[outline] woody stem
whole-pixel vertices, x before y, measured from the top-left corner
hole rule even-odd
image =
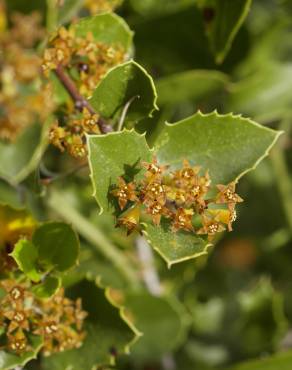
[[[88,100],[83,97],[79,92],[75,84],[65,71],[62,65],[58,65],[54,71],[57,77],[62,84],[65,88],[71,97],[75,104],[75,108],[81,111],[85,108],[92,114],[96,114],[97,113],[88,101]],[[97,123],[101,132],[106,133],[113,131],[112,126],[107,123],[102,117],[99,117]]]

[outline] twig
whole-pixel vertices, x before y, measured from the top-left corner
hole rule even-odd
[[[75,85],[75,84],[65,71],[63,66],[59,65],[54,71],[59,80],[63,85],[75,103],[75,108],[82,112],[83,108],[86,108],[92,115],[97,113],[91,105],[79,92]],[[112,132],[113,130],[112,126],[107,123],[102,117],[99,117],[97,123],[101,132],[104,133]]]

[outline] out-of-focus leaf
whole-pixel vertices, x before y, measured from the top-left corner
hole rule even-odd
[[[234,366],[227,369],[228,370],[289,370],[291,369],[292,357],[292,351],[287,351],[289,352],[285,352],[277,354],[273,356],[268,357],[257,360],[250,361],[240,364]]]
[[[0,181],[0,204],[6,204],[12,207],[17,208],[21,208],[21,200],[19,194],[16,189],[7,183],[1,180]]]
[[[81,348],[75,350],[71,350],[56,354],[43,359],[41,367],[45,370],[62,370],[66,369],[77,370],[93,369],[98,365],[114,365],[115,354],[121,354],[129,351],[129,344],[134,341],[137,336],[137,331],[125,321],[122,311],[112,305],[106,298],[103,290],[97,288],[94,283],[84,281],[73,288],[72,293],[73,297],[81,297],[84,309],[88,312],[85,328],[87,335]]]
[[[77,23],[73,27],[77,36],[82,37],[86,37],[88,33],[92,34],[96,42],[101,42],[110,45],[119,45],[124,48],[125,51],[128,51],[131,46],[133,34],[126,23],[122,18],[117,15],[113,13],[105,13],[94,16],[83,18]]]
[[[31,350],[19,356],[15,354],[9,353],[5,351],[1,350],[0,353],[0,366],[1,370],[8,370],[17,368],[18,366],[23,367],[32,359],[36,358],[38,353],[41,348],[43,344],[43,341],[41,337],[37,336],[31,336],[30,339],[30,344],[32,348]]]
[[[160,162],[170,164],[171,168],[175,168],[181,166],[183,159],[190,160],[192,164],[201,166],[205,170],[209,170],[213,184],[224,183],[228,183],[239,178],[252,169],[265,157],[281,133],[259,125],[251,120],[230,114],[226,115],[220,115],[215,112],[205,115],[199,112],[198,113],[177,123],[171,124],[167,124],[160,134],[155,145],[155,151]]]
[[[177,301],[164,297],[155,297],[142,292],[140,293],[134,293],[126,294],[125,301],[125,305],[132,321],[143,334],[143,335],[132,349],[131,354],[134,358],[140,361],[151,360],[157,360],[164,354],[173,350],[179,346],[186,335],[187,323],[186,314],[181,306]]]
[[[277,343],[279,339],[283,337],[287,329],[288,323],[284,313],[284,304],[283,297],[280,292],[275,291],[270,281],[270,280],[262,278],[253,289],[239,293],[238,298],[241,309],[240,319],[238,321],[239,326],[238,331],[240,333],[241,339],[240,343],[244,352],[249,356],[253,356],[260,352],[268,351],[272,350]]]
[[[16,244],[11,255],[16,262],[20,270],[23,271],[26,276],[34,282],[40,282],[41,276],[37,270],[38,251],[34,244],[29,241],[25,239],[21,239]]]
[[[292,100],[290,81],[292,77],[292,63],[268,63],[263,65],[262,65],[252,74],[239,82],[232,87],[230,97],[228,108],[235,112],[239,112],[256,117],[259,120],[265,122],[283,118],[287,113],[291,112]]]
[[[215,68],[214,58],[206,46],[208,42],[207,36],[205,35],[203,22],[200,11],[195,5],[171,14],[164,14],[160,17],[152,19],[148,19],[138,22],[132,26],[135,32],[135,59],[148,70],[151,75],[155,77],[160,77],[168,74],[180,72],[197,68],[204,69]]]
[[[16,141],[15,143],[10,143],[0,142],[0,155],[1,159],[0,168],[0,177],[15,185],[25,179],[35,168],[38,164],[48,142],[48,131],[49,121],[43,127],[38,124],[33,125],[27,128]]]
[[[104,210],[109,212],[114,209],[109,200],[109,192],[114,184],[117,184],[118,177],[123,175],[132,176],[138,179],[141,178],[141,170],[140,161],[151,161],[151,152],[148,146],[144,135],[140,135],[134,131],[125,131],[121,132],[112,133],[105,135],[92,135],[88,137],[89,156],[89,162],[91,170],[91,175],[94,191],[94,196],[100,208],[101,213]]]
[[[207,254],[207,251],[210,244],[203,239],[193,234],[186,232],[180,231],[182,232],[172,233],[168,224],[162,222],[160,226],[155,226],[151,224],[145,224],[145,230],[144,232],[147,239],[150,244],[163,258],[167,263],[169,267],[173,264],[177,263],[201,256]]]
[[[38,297],[42,299],[45,299],[50,297],[55,294],[60,287],[61,285],[61,280],[59,277],[53,276],[47,276],[43,282],[37,285],[36,285],[32,288],[32,292]]]
[[[38,227],[33,236],[32,240],[36,247],[38,252],[38,259],[43,268],[48,270],[53,268],[59,271],[65,271],[74,266],[77,262],[79,251],[79,242],[78,237],[70,225],[60,222],[47,222]]]
[[[153,80],[146,70],[134,61],[129,61],[110,70],[102,79],[94,92],[90,102],[97,112],[106,118],[110,118],[119,113],[121,114],[124,108],[127,107],[125,119],[125,124],[131,125],[131,126],[143,118],[151,115],[153,111],[158,109],[156,104],[157,96]]]
[[[205,22],[206,27],[211,46],[216,58],[216,63],[222,63],[231,46],[232,42],[248,13],[252,0],[202,0],[200,4]]]
[[[175,74],[160,79],[156,81],[156,85],[158,96],[158,101],[160,105],[169,104],[175,104],[189,100],[196,101],[223,89],[226,85],[228,81],[228,76],[218,71],[206,70],[193,70]]]

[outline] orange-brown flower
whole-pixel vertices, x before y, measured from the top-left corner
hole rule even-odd
[[[22,330],[20,329],[15,333],[9,334],[7,335],[8,339],[8,348],[19,355],[29,350],[28,342],[26,336]]]
[[[219,204],[228,204],[228,207],[234,208],[235,203],[243,202],[243,200],[235,191],[235,186],[236,186],[235,182],[231,182],[230,184],[226,185],[222,185],[220,184],[216,186],[219,190],[219,192],[216,198],[216,203]]]
[[[193,209],[188,209],[180,208],[175,212],[172,224],[172,229],[173,231],[177,231],[181,229],[183,230],[190,231],[194,231],[194,229],[192,223],[192,218],[194,214],[194,213]]]
[[[216,234],[225,230],[224,226],[220,223],[219,218],[217,213],[215,216],[216,217],[209,217],[203,214],[202,217],[202,222],[203,226],[197,231],[197,234],[207,234],[209,240],[212,240]]]
[[[7,332],[10,333],[17,329],[29,330],[29,324],[27,315],[29,314],[29,311],[25,311],[20,309],[11,309],[13,310],[4,311],[3,314],[4,317],[9,319],[10,321],[8,327]]]
[[[140,207],[136,205],[127,211],[122,216],[118,218],[116,227],[123,226],[127,229],[127,235],[131,234],[137,227],[139,223],[140,217],[140,211],[141,213]]]
[[[161,181],[162,177],[165,173],[166,169],[167,171],[168,166],[165,165],[159,166],[157,160],[155,156],[152,161],[153,162],[147,163],[149,162],[141,162],[143,168],[144,167],[146,170],[145,175],[146,179],[146,183],[150,183],[150,182],[154,181],[158,182]]]
[[[138,201],[138,199],[136,195],[135,185],[133,182],[127,183],[125,181],[122,177],[118,177],[118,188],[112,191],[111,194],[119,199],[118,200],[118,201],[120,209],[123,210],[129,201]]]
[[[155,225],[159,225],[161,220],[161,216],[170,217],[172,216],[172,213],[168,208],[157,201],[154,201],[153,203],[147,206],[146,211],[147,213],[151,215],[152,220]]]
[[[150,182],[144,187],[143,188],[141,192],[141,198],[143,203],[147,205],[151,204],[154,202],[156,202],[162,205],[164,205],[166,201],[166,195],[165,186],[159,182]]]

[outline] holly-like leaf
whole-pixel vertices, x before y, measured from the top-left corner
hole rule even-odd
[[[26,276],[34,282],[38,282],[41,280],[41,276],[37,269],[38,251],[34,244],[28,240],[24,239],[20,239],[17,243],[14,248],[12,253],[10,254],[16,262],[20,270],[23,271]]]
[[[166,104],[174,104],[189,100],[197,102],[198,100],[218,91],[222,90],[228,81],[228,77],[221,72],[209,70],[192,70],[176,74],[175,74],[159,79],[156,84],[159,100],[159,104],[163,105]]]
[[[30,339],[30,345],[32,349],[29,351],[21,355],[18,355],[1,350],[0,353],[0,366],[1,370],[5,370],[14,369],[20,367],[24,367],[30,360],[35,359],[43,344],[43,340],[42,337],[38,336],[31,336]]]
[[[211,245],[203,239],[191,233],[182,231],[177,233],[172,233],[168,225],[162,222],[160,226],[155,226],[151,224],[144,224],[145,229],[144,233],[149,243],[162,257],[167,263],[169,268],[174,264],[207,254],[208,248]]]
[[[145,69],[132,60],[110,70],[99,83],[90,100],[91,105],[105,118],[110,118],[115,115],[122,114],[123,109],[126,109],[125,124],[133,125],[140,120],[145,117],[151,116],[152,112],[158,109],[156,104],[157,96],[155,87],[152,79]]]
[[[292,357],[292,351],[287,351],[289,352],[285,352],[277,354],[276,355],[256,360],[249,361],[241,364],[235,365],[230,368],[226,369],[227,370],[283,370],[289,370],[291,369]]]
[[[89,161],[91,172],[91,177],[94,190],[94,196],[100,208],[101,214],[104,210],[109,212],[115,210],[110,201],[110,191],[113,185],[117,183],[118,176],[134,177],[136,179],[141,179],[142,172],[140,162],[143,161],[150,161],[152,156],[144,135],[140,135],[134,131],[125,130],[122,132],[117,132],[104,135],[94,135],[88,136]]]
[[[101,42],[110,45],[118,45],[122,47],[126,52],[130,49],[132,41],[133,34],[129,27],[123,19],[117,15],[113,13],[105,13],[89,17],[82,18],[77,24],[76,22],[73,27],[77,36],[82,37],[86,37],[88,33],[92,34],[96,42]]]
[[[38,124],[30,126],[17,138],[16,142],[12,143],[0,142],[0,155],[1,159],[0,168],[0,177],[14,185],[16,185],[27,177],[36,167],[48,143],[48,129],[50,122],[48,122],[42,126]]]
[[[78,237],[70,225],[60,222],[48,222],[40,226],[33,235],[32,241],[36,246],[38,253],[38,260],[40,265],[47,270],[54,269],[58,271],[65,271],[75,265],[77,261],[79,253],[79,242]]]
[[[125,305],[130,314],[131,320],[143,334],[131,350],[131,356],[140,361],[151,360],[157,360],[167,353],[174,350],[180,344],[186,333],[187,323],[186,313],[178,301],[167,297],[155,297],[143,292],[137,293],[127,293],[125,299]]]
[[[47,276],[43,282],[35,286],[32,288],[33,294],[42,299],[45,299],[50,297],[55,294],[60,287],[61,285],[61,280],[59,277],[55,276]]]
[[[137,336],[137,332],[127,323],[123,317],[122,311],[112,305],[106,298],[103,290],[97,288],[94,283],[84,281],[73,288],[72,295],[75,297],[81,297],[84,309],[88,312],[85,328],[87,334],[81,348],[74,350],[69,350],[43,359],[41,367],[45,370],[62,370],[66,369],[77,370],[92,369],[99,365],[113,365],[115,354],[128,353],[130,343],[134,341]]]
[[[226,115],[220,115],[215,112],[205,115],[199,112],[194,115],[179,122],[172,124],[167,123],[157,139],[155,146],[156,154],[158,158],[159,162],[169,164],[173,168],[181,167],[183,159],[189,160],[192,164],[202,166],[202,170],[209,170],[211,178],[213,184],[226,184],[232,181],[237,180],[247,172],[255,168],[258,164],[268,153],[281,133],[259,125],[251,120],[230,114]]]
[[[249,11],[252,0],[204,0],[202,4],[200,4],[202,7],[203,18],[205,22],[208,36],[211,46],[216,58],[216,63],[222,63],[231,46],[232,42],[245,19]]]

